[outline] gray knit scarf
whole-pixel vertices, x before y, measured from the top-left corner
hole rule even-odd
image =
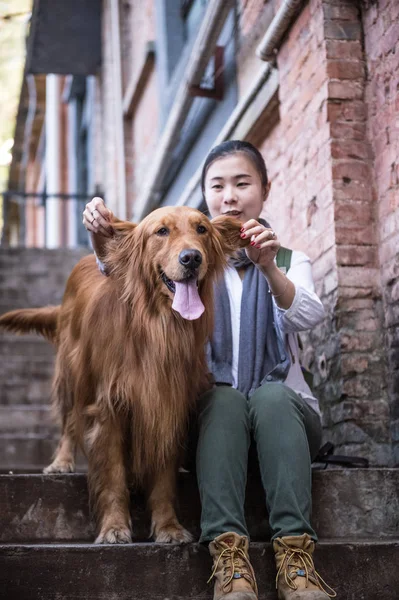
[[[273,303],[267,280],[242,250],[238,254],[237,258],[231,260],[230,264],[236,268],[245,267],[245,272],[242,295],[239,346],[238,382],[237,389],[249,398],[261,385],[267,382],[282,382],[286,379],[290,363],[285,348],[283,339],[274,322]],[[208,366],[213,375],[215,383],[232,385],[232,337],[230,304],[224,277],[215,286],[215,323],[213,336],[207,348]],[[259,219],[262,224],[269,228],[267,221]]]

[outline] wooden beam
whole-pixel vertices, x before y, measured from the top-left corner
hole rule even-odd
[[[137,105],[139,99],[146,84],[154,64],[155,58],[155,45],[153,41],[149,41],[146,45],[143,61],[141,65],[129,82],[123,98],[123,113],[125,118],[131,118]]]

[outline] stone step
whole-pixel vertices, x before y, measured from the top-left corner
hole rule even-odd
[[[54,358],[55,354],[54,347],[48,342],[35,335],[19,336],[1,333],[0,338],[0,405],[27,404],[49,404],[51,392],[51,386],[54,370]]]
[[[25,404],[21,405],[4,406],[0,405],[0,436],[4,434],[19,436],[19,437],[33,434],[50,435],[58,439],[60,428],[58,424],[54,420],[50,406],[42,405],[30,405]]]
[[[54,421],[50,407],[46,405],[30,405],[6,405],[0,406],[0,447],[1,467],[2,471],[36,472],[40,471],[50,463],[60,438],[60,428]]]
[[[0,475],[0,542],[6,543],[69,541],[91,542],[94,538],[94,527],[90,518],[86,478],[85,474],[47,475]],[[399,526],[399,469],[364,469],[336,470],[313,471],[313,513],[312,522],[320,539],[371,538],[398,538]],[[248,527],[252,540],[267,541],[270,537],[267,515],[259,477],[254,473],[248,478],[246,509]],[[198,538],[199,534],[200,505],[195,475],[181,472],[179,479],[178,502],[178,513],[182,524]],[[142,494],[132,494],[131,502],[134,541],[148,541],[150,525]]]
[[[44,467],[48,465],[51,461],[59,440],[59,436],[53,436],[50,434],[36,434],[35,433],[18,435],[12,434],[4,434],[0,435],[0,450],[1,470],[4,472],[14,472],[33,473],[41,472]]]
[[[78,600],[211,600],[213,585],[206,583],[210,575],[211,562],[206,546],[194,544],[183,546],[174,546],[151,544],[130,544],[123,546],[98,546],[82,544],[55,545],[0,545],[0,588],[8,600]],[[399,569],[393,567],[397,562],[399,545],[398,541],[358,541],[336,542],[328,541],[319,543],[315,555],[315,565],[325,580],[335,589],[340,600],[397,600],[399,585]],[[251,560],[255,570],[259,591],[259,600],[276,600],[274,563],[271,545],[264,543],[252,543],[250,550]]]

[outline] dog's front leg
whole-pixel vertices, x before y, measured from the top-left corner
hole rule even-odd
[[[176,478],[177,472],[176,463],[174,462],[155,475],[153,479],[153,483],[148,502],[151,513],[151,518],[152,522],[151,533],[154,537],[156,542],[161,543],[185,543],[193,541],[193,536],[181,526],[177,518],[174,507],[174,503],[176,490]]]
[[[74,423],[72,415],[72,411],[63,416],[62,423],[62,435],[56,451],[55,456],[51,464],[42,470],[45,474],[74,472],[75,468],[76,439]]]
[[[86,442],[88,461],[88,482],[90,498],[99,528],[99,534],[94,543],[131,543],[131,522],[129,510],[129,493],[127,485],[124,458],[123,431],[121,425],[110,416],[105,420],[96,419],[93,426],[89,431],[86,437]]]

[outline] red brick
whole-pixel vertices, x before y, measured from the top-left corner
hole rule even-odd
[[[372,223],[365,226],[359,226],[353,223],[347,224],[343,222],[336,224],[336,228],[335,232],[337,244],[341,244],[369,245],[374,243],[375,239],[374,224]]]
[[[359,80],[363,79],[364,75],[365,67],[363,61],[357,60],[353,61],[345,60],[327,60],[327,73],[329,77],[333,79],[348,80]]]
[[[331,138],[344,138],[347,140],[358,140],[356,141],[364,140],[366,135],[366,124],[357,122],[347,122],[333,121],[330,126]]]
[[[344,266],[363,266],[376,267],[377,263],[376,246],[343,246],[338,245],[336,251],[336,256],[337,264]]]
[[[325,36],[328,39],[341,40],[356,41],[361,39],[361,27],[359,21],[349,21],[325,20],[324,30]]]
[[[374,310],[374,306],[375,302],[373,298],[341,298],[337,307],[338,310],[346,313],[355,312],[366,309],[369,310]]]
[[[339,6],[334,6],[324,3],[323,6],[323,13],[325,19],[336,19],[340,21],[347,20],[351,21],[355,21],[359,18],[359,13],[358,9],[355,5]]]
[[[359,59],[359,60],[363,58],[363,53],[360,41],[345,41],[341,40],[327,39],[326,42],[326,54],[327,58],[334,59],[348,59],[350,60]]]
[[[358,226],[361,225],[368,225],[372,220],[372,212],[369,204],[358,202],[336,202],[334,206],[335,218],[336,223],[342,222],[350,224],[352,223]]]
[[[353,287],[370,288],[374,286],[378,286],[378,280],[379,274],[377,268],[361,267],[357,266],[351,267],[340,267],[338,271],[339,277],[339,285],[344,286]]]
[[[371,170],[369,165],[364,162],[360,161],[351,161],[337,161],[333,164],[332,173],[333,179],[337,179],[348,180],[348,183],[353,180],[356,181],[360,181],[369,182],[371,179]]]
[[[347,102],[335,100],[336,101],[328,100],[327,115],[329,121],[333,121],[337,120],[342,121],[349,121],[362,122],[366,120],[366,107],[363,101],[357,101]]]
[[[331,154],[334,159],[344,159],[344,158],[365,160],[371,158],[371,151],[368,142],[364,141],[358,142],[360,141],[340,139],[342,140],[333,140],[331,144]]]
[[[373,335],[368,332],[357,331],[355,336],[352,331],[349,335],[345,333],[341,334],[341,349],[345,352],[351,352],[358,351],[363,352],[373,350],[375,345],[375,339]],[[351,302],[355,302],[359,299],[352,299]],[[374,305],[374,299],[373,302]]]
[[[355,81],[343,81],[331,80],[328,84],[328,94],[329,100],[347,100],[345,99],[353,100],[357,99],[358,100],[363,97],[364,87],[363,82]]]
[[[364,378],[358,379],[360,378],[354,378],[348,380],[344,382],[342,390],[344,394],[350,397],[355,397],[364,398],[368,396],[369,388],[368,383],[362,379]]]
[[[343,376],[350,374],[357,373],[364,373],[368,369],[369,365],[369,361],[367,356],[355,354],[349,355],[342,355],[341,360],[341,366]]]
[[[333,185],[334,193],[334,197],[337,202],[342,201],[358,201],[366,203],[371,203],[374,199],[374,189],[367,184],[354,181],[347,183],[342,180],[334,180]]]

